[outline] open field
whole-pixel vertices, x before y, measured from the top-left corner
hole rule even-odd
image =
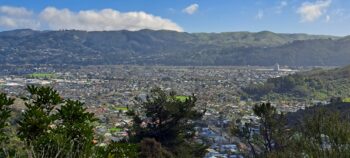
[[[176,96],[176,99],[178,99],[183,102],[187,100],[185,99],[189,99],[189,96]]]

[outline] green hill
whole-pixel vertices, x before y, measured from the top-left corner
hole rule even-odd
[[[268,66],[278,63],[291,66],[310,65],[344,65],[349,63],[350,59],[350,39],[328,36],[300,34],[282,34],[265,31],[256,33],[246,32],[202,33],[192,33],[168,31],[154,31],[150,30],[130,31],[106,31],[92,32],[72,30],[64,31],[38,31],[26,30],[17,30],[0,32],[0,62],[4,64],[59,64],[90,65],[123,64],[152,65],[263,65]]]
[[[264,99],[268,100],[285,99],[299,99],[304,100],[311,99],[324,100],[328,100],[333,97],[339,97],[346,98],[350,97],[350,66],[345,67],[327,70],[317,69],[311,71],[299,73],[287,76],[277,78],[273,78],[269,79],[263,84],[256,84],[243,88],[244,93],[249,97],[251,97],[257,100]]]

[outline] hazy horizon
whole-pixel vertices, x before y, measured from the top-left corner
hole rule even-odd
[[[209,32],[211,31],[205,32],[189,32],[183,31],[179,32],[179,31],[174,31],[176,32],[182,33],[199,34],[203,33],[208,34],[213,34],[230,33],[254,33],[269,32],[277,34],[298,34],[313,35],[328,36],[341,37],[345,37],[350,36],[350,34],[348,35],[340,35],[322,34],[313,34],[301,32],[275,32],[270,30],[252,31],[236,30],[238,31],[232,31],[214,32]],[[24,30],[29,30],[45,32],[46,31],[78,31],[95,32],[114,31],[126,31],[135,32],[144,30],[159,31],[173,31],[175,30],[168,30],[162,29],[164,30],[160,30],[146,29],[148,28],[137,30],[129,30],[125,29],[121,30],[94,30],[90,31],[88,30],[70,29],[61,29],[53,30],[55,29],[47,30],[42,30],[27,28],[19,28],[19,29],[1,30],[0,31],[1,32],[13,31]]]

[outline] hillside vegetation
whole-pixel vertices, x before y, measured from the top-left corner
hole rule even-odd
[[[150,65],[262,65],[269,66],[279,62],[282,65],[298,66],[331,65],[344,65],[349,63],[350,59],[350,42],[349,37],[342,38],[330,36],[309,35],[305,34],[281,34],[265,31],[256,33],[244,32],[208,33],[191,33],[168,31],[154,31],[150,30],[130,31],[110,31],[92,32],[71,30],[67,31],[45,31],[23,30],[14,30],[10,31],[0,32],[0,62],[4,64],[63,64],[86,65],[125,64]]]
[[[333,97],[339,97],[346,98],[350,96],[350,66],[345,67],[333,69],[328,70],[316,69],[287,76],[277,78],[273,78],[269,79],[263,84],[257,84],[251,85],[243,89],[244,92],[249,95],[256,99],[266,99],[270,100],[281,99],[314,99],[327,100]]]

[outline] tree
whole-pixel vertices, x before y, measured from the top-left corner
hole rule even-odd
[[[130,158],[137,158],[138,156],[138,145],[136,144],[125,142],[112,142],[108,145],[107,149],[108,157],[113,157]]]
[[[49,87],[44,87],[28,86],[26,90],[30,93],[28,97],[22,97],[26,101],[24,106],[28,107],[19,121],[18,136],[23,140],[29,145],[34,143],[42,136],[48,133],[51,129],[50,124],[56,119],[51,113],[55,106],[63,102],[56,91]]]
[[[146,101],[141,103],[139,111],[129,111],[129,114],[134,117],[134,125],[130,133],[130,140],[136,142],[140,142],[145,138],[153,138],[166,148],[171,150],[175,154],[176,148],[181,146],[181,144],[190,144],[189,140],[193,137],[194,133],[194,125],[195,121],[201,118],[204,112],[201,112],[195,109],[196,98],[193,95],[183,100],[178,99],[175,92],[167,93],[159,88],[151,89],[151,94],[147,97]]]
[[[33,85],[29,85],[28,87],[27,85],[27,90],[30,94],[29,98],[25,98],[25,100],[29,100],[29,104],[27,101],[26,105],[33,106],[37,106],[41,109],[48,115],[49,115],[54,108],[59,104],[63,102],[63,100],[60,96],[58,92],[51,87],[38,87]]]
[[[7,121],[11,115],[11,110],[9,106],[13,104],[14,100],[15,99],[9,98],[8,98],[6,94],[0,94],[0,140],[1,144],[7,140],[7,133],[6,135],[5,129],[8,125]]]
[[[140,144],[141,150],[141,152],[140,157],[147,158],[169,158],[173,157],[171,153],[170,153],[161,146],[161,144],[154,139],[148,138],[146,138],[142,140]]]
[[[254,126],[250,123],[244,123],[242,127],[240,127],[241,121],[242,120],[236,120],[236,122],[237,124],[232,125],[230,131],[231,129],[232,134],[237,136],[247,142],[250,148],[251,152],[251,153],[255,158],[258,154],[255,148],[254,143],[255,143],[254,141],[253,132],[254,132],[252,128]]]
[[[86,108],[83,107],[84,104],[79,101],[66,100],[64,105],[62,105],[60,109],[57,110],[56,119],[61,123],[57,123],[57,128],[53,130],[58,134],[63,135],[65,138],[66,144],[70,145],[66,146],[65,153],[67,153],[72,157],[76,157],[89,156],[91,153],[91,149],[93,145],[93,140],[94,136],[93,127],[92,123],[97,120],[92,113],[86,112]]]
[[[264,147],[265,151],[265,153],[268,153],[274,150],[278,149],[282,149],[286,145],[285,143],[289,136],[288,135],[288,128],[286,127],[287,123],[286,119],[283,114],[278,114],[275,107],[274,107],[269,103],[263,103],[259,105],[258,104],[253,107],[254,114],[258,116],[260,118],[259,122],[260,134],[261,141]]]
[[[95,148],[95,152],[93,157],[102,158],[136,158],[140,157],[139,154],[139,144],[133,143],[131,143],[125,140],[122,140],[117,142],[113,141],[109,142],[110,143],[106,146],[97,147]]]
[[[27,108],[18,123],[19,124],[18,133],[19,137],[24,141],[25,141],[30,148],[31,154],[36,157],[86,157],[90,155],[92,150],[93,130],[92,122],[96,120],[93,114],[86,112],[86,108],[83,107],[83,103],[78,101],[66,100],[66,101],[61,98],[57,92],[50,87],[44,87],[28,86],[27,89],[30,94],[28,98],[23,98],[26,100],[25,104]]]
[[[241,127],[235,126],[232,131],[238,136],[247,142],[251,149],[252,155],[256,156],[260,154],[267,156],[276,151],[283,151],[287,146],[289,139],[291,136],[291,130],[287,126],[287,120],[283,114],[278,114],[277,109],[269,103],[264,103],[260,104],[257,104],[253,107],[253,111],[255,115],[259,117],[259,123],[255,126],[252,121],[250,123],[246,123]],[[256,127],[259,127],[259,132],[255,132],[251,129]],[[260,151],[255,148],[258,147],[258,149],[262,149],[263,153],[257,152]]]
[[[9,138],[8,135],[7,131],[6,133],[6,129],[8,126],[8,122],[11,115],[11,112],[10,105],[12,105],[14,101],[14,99],[10,98],[8,98],[6,94],[0,94],[0,157],[4,157],[9,154],[8,151],[9,153],[8,149],[5,148]]]
[[[295,143],[294,150],[291,150],[297,153],[301,153],[309,157],[350,157],[350,123],[348,117],[342,117],[339,112],[329,111],[325,109],[317,109],[314,114],[305,118],[304,119],[299,126],[298,131],[293,141]]]

